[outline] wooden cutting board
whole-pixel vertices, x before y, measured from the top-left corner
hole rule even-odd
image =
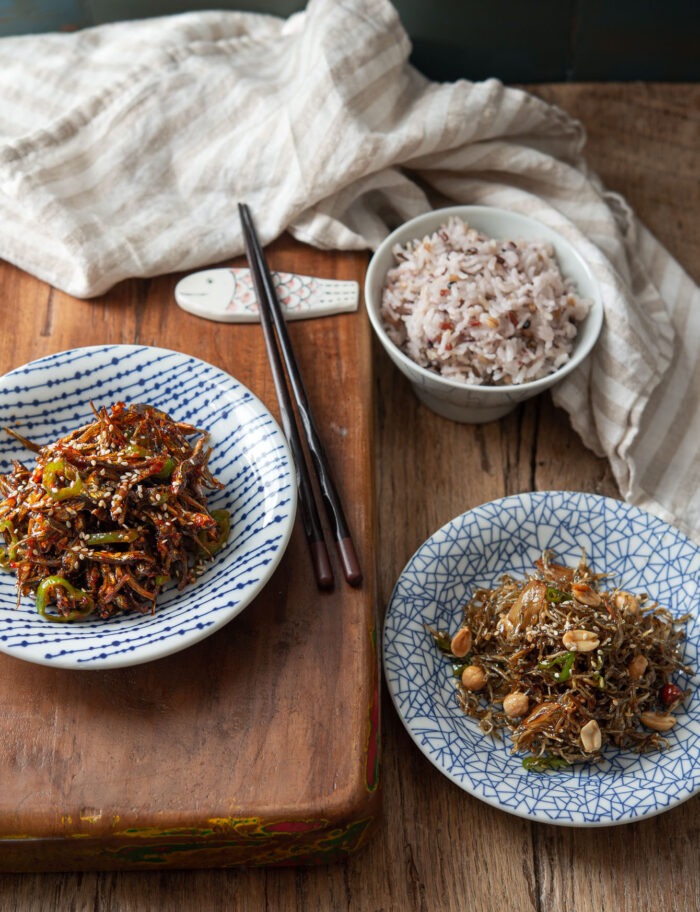
[[[299,520],[283,560],[261,595],[225,628],[190,649],[145,665],[110,671],[71,671],[40,666],[0,653],[0,871],[187,868],[325,862],[344,857],[366,843],[380,811],[378,666],[375,585],[375,502],[373,493],[371,336],[361,306],[357,313],[291,322],[290,333],[359,553],[365,580],[359,589],[346,585],[333,552],[337,583],[330,594],[317,590]],[[3,373],[34,358],[78,346],[111,342],[151,344],[186,352],[230,372],[279,415],[259,325],[208,323],[178,309],[173,294],[179,275],[125,282],[100,299],[80,302],[0,262],[0,369]],[[363,282],[366,255],[318,252],[284,237],[268,250],[271,269]]]

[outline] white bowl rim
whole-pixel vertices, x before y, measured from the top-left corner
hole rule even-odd
[[[486,397],[527,392],[535,393],[556,384],[580,365],[590,353],[597,342],[603,324],[604,314],[599,286],[590,266],[575,247],[557,230],[529,215],[493,206],[464,204],[433,209],[412,218],[395,228],[381,243],[372,255],[365,278],[364,297],[366,311],[379,340],[389,353],[406,367],[432,383],[450,390],[461,390],[479,393]],[[543,238],[563,245],[587,275],[595,291],[591,297],[592,305],[581,326],[587,325],[589,337],[585,344],[576,348],[567,362],[559,369],[543,377],[520,384],[486,385],[468,383],[441,375],[420,365],[404,353],[389,338],[379,316],[378,309],[370,305],[370,287],[377,277],[379,255],[400,241],[404,243],[412,237],[418,238],[419,234],[412,235],[408,229],[424,222],[435,222],[435,228],[452,215],[464,217],[468,214],[501,216],[520,221],[525,225],[541,227],[544,235],[551,235]]]

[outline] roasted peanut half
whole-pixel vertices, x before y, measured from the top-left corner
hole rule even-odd
[[[593,632],[582,629],[574,629],[565,632],[562,638],[562,642],[565,648],[570,651],[583,653],[593,651],[600,645],[600,641],[597,635]]]
[[[468,691],[479,691],[485,686],[487,678],[485,672],[481,667],[474,665],[470,665],[463,669],[461,680],[462,684]]]
[[[630,661],[628,667],[628,672],[630,679],[638,681],[642,678],[648,666],[648,661],[645,656],[640,654],[633,657]]]
[[[590,607],[599,607],[603,603],[602,598],[588,583],[572,583],[571,590],[574,597],[577,601]]]
[[[602,736],[600,728],[596,720],[592,719],[582,727],[580,734],[580,738],[582,746],[585,752],[590,753],[596,752],[600,749],[602,742]]]
[[[518,718],[523,716],[527,713],[529,706],[529,698],[524,692],[514,691],[506,695],[503,701],[503,708],[505,715],[511,718]]]
[[[450,647],[453,655],[460,658],[465,656],[470,651],[472,644],[472,635],[471,630],[467,627],[461,627],[452,638]]]
[[[672,714],[653,711],[647,711],[640,714],[640,720],[645,727],[658,732],[665,732],[670,730],[676,723],[676,719]]]
[[[641,607],[640,603],[637,597],[631,593],[624,590],[618,590],[613,597],[613,604],[618,610],[627,612],[635,615],[640,613]]]

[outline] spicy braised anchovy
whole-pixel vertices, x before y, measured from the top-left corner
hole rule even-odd
[[[563,764],[598,759],[605,745],[644,751],[664,748],[667,742],[661,735],[671,729],[676,719],[672,711],[688,694],[669,679],[676,673],[690,674],[680,655],[686,618],[675,619],[668,610],[650,602],[647,597],[616,589],[602,591],[601,576],[592,572],[583,557],[576,569],[553,563],[551,553],[544,554],[527,580],[519,582],[506,574],[495,588],[477,590],[464,609],[464,619],[458,632],[451,638],[447,633],[431,630],[436,646],[451,662],[458,679],[458,700],[464,712],[478,720],[485,734],[509,729],[514,751],[526,753],[524,768],[536,771],[559,768]],[[476,690],[474,668],[482,670],[485,682]],[[468,640],[469,655],[457,647]]]
[[[71,622],[95,614],[104,619],[120,611],[152,612],[163,586],[172,579],[181,588],[194,580],[205,564],[225,543],[230,526],[227,511],[209,511],[206,504],[206,491],[223,487],[209,471],[208,434],[189,424],[173,421],[167,414],[149,405],[118,403],[110,409],[93,409],[95,420],[42,448],[11,429],[5,429],[38,455],[32,470],[15,461],[12,471],[0,479],[0,568],[16,572],[18,596],[34,595],[39,613],[49,621]]]

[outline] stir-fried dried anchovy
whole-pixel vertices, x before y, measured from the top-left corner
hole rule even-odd
[[[214,553],[224,544],[229,530],[226,511],[208,511],[205,492],[223,487],[209,472],[208,433],[186,423],[177,422],[151,405],[117,403],[109,409],[94,410],[95,421],[42,448],[9,429],[5,429],[37,454],[32,470],[15,461],[12,472],[0,478],[0,563],[4,569],[16,572],[18,597],[35,595],[38,611],[49,621],[73,621],[95,614],[104,619],[122,611],[153,612],[158,595],[170,579],[181,588],[194,580]]]
[[[602,575],[593,573],[583,557],[576,569],[555,564],[547,551],[525,582],[504,575],[496,588],[477,590],[465,608],[463,623],[454,635],[430,630],[437,646],[451,660],[457,681],[459,703],[465,713],[477,719],[484,733],[495,734],[504,729],[511,733],[514,752],[526,752],[525,768],[540,770],[599,758],[605,745],[645,752],[668,746],[663,734],[674,726],[673,710],[688,694],[669,679],[676,673],[690,674],[680,655],[686,617],[677,619],[643,594],[601,589]]]

